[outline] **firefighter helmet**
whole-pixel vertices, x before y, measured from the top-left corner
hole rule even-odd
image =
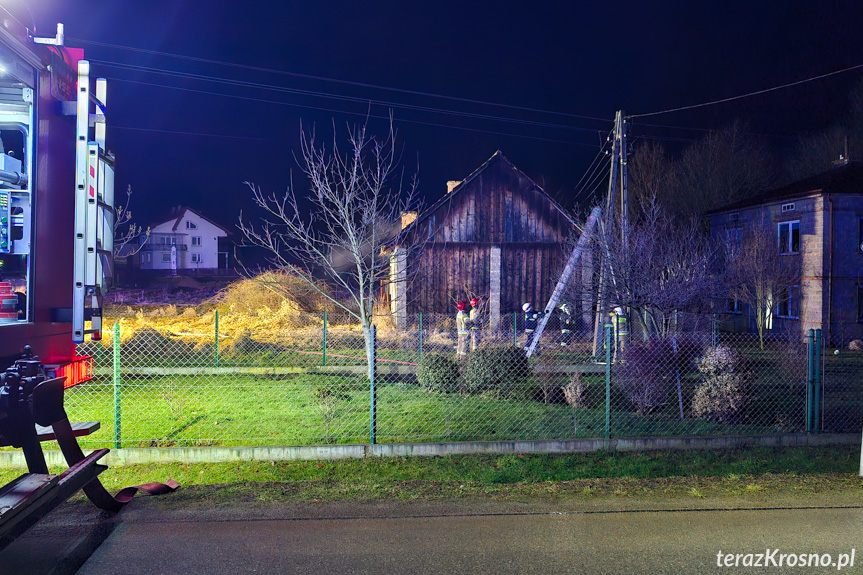
[[[522,307],[523,311],[526,312],[530,311],[531,309],[531,304],[529,303],[524,303]]]
[[[470,299],[470,302],[469,302],[472,307],[476,307],[478,304],[478,299],[475,297],[474,297]]]
[[[465,309],[466,305],[464,301],[459,301],[457,304],[457,308],[459,311],[463,311]]]

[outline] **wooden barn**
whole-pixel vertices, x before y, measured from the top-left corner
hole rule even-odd
[[[390,294],[392,310],[399,319],[417,311],[435,313],[455,313],[454,300],[467,299],[470,292],[487,299],[490,324],[495,330],[502,315],[519,310],[524,302],[531,302],[535,309],[542,309],[548,300],[569,254],[566,246],[576,230],[575,220],[540,187],[498,151],[463,181],[448,183],[448,193],[410,224],[425,242],[416,252],[392,258],[391,274]]]

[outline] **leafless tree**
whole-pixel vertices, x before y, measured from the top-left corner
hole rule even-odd
[[[599,258],[603,263],[609,303],[629,309],[638,319],[645,339],[654,333],[664,338],[673,327],[674,313],[680,311],[697,311],[708,304],[715,291],[714,260],[715,251],[694,220],[687,223],[676,221],[658,202],[654,195],[644,201],[638,218],[631,222],[626,239],[622,237],[619,223],[604,227],[597,235],[599,246]]]
[[[801,277],[801,259],[799,255],[780,255],[775,231],[769,223],[756,223],[743,228],[741,241],[726,241],[724,269],[728,296],[748,305],[754,315],[761,348],[764,349],[764,334],[770,323],[775,307],[788,301],[791,296],[791,288],[799,286]]]
[[[260,222],[245,221],[241,214],[239,228],[250,244],[265,249],[272,265],[301,279],[307,286],[358,320],[363,329],[370,377],[373,369],[372,325],[374,320],[374,298],[381,280],[389,281],[392,249],[409,251],[415,247],[401,225],[402,213],[416,209],[416,177],[406,184],[398,166],[400,159],[395,140],[396,136],[391,120],[388,132],[381,138],[370,135],[365,124],[348,128],[347,145],[344,151],[339,146],[336,131],[330,148],[316,141],[314,131],[300,130],[300,155],[296,160],[309,185],[308,193],[299,192],[293,184],[282,194],[267,194],[252,183],[247,182],[256,203],[266,214]],[[336,290],[325,289],[320,282],[321,278]]]
[[[687,147],[679,156],[669,159],[658,146],[653,150],[647,149],[642,158],[634,157],[636,195],[639,195],[640,179],[653,184],[640,195],[645,198],[655,196],[664,207],[677,217],[684,220],[700,216],[707,211],[747,197],[765,189],[772,183],[770,167],[771,161],[766,149],[756,137],[746,132],[744,126],[736,122],[731,127],[707,133],[702,140]]]
[[[150,227],[144,228],[133,221],[132,217],[132,212],[129,207],[132,193],[131,186],[127,186],[125,203],[115,206],[115,216],[113,228],[114,257],[128,257],[137,254],[143,248],[150,233]]]
[[[836,124],[826,129],[798,137],[794,150],[786,163],[786,172],[790,181],[802,179],[830,169],[834,163],[845,156],[845,145],[849,137],[849,129],[843,125]]]
[[[660,204],[675,203],[674,196],[678,190],[676,164],[660,143],[653,141],[648,141],[637,146],[629,161],[628,179],[631,210],[630,217],[638,217],[641,206],[650,206],[655,198]]]

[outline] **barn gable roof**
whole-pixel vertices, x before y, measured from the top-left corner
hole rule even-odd
[[[452,190],[426,209],[423,213],[412,225],[417,225],[429,217],[445,204],[449,202],[458,194],[469,187],[469,184],[475,180],[497,162],[503,162],[510,169],[536,189],[539,193],[543,197],[573,225],[577,228],[578,224],[574,217],[566,210],[540,186],[504,156],[498,149],[493,155],[453,188]]]

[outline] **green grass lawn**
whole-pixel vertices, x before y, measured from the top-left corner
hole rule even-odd
[[[207,376],[182,376],[124,377],[120,390],[121,446],[298,445],[334,443],[368,443],[370,434],[369,387],[362,377],[302,374],[291,377]],[[575,410],[563,403],[544,403],[533,398],[503,399],[490,395],[465,395],[430,392],[411,383],[381,382],[377,390],[377,442],[407,442],[605,437],[604,385],[595,378],[588,386],[596,400],[587,408]],[[647,436],[757,434],[778,431],[771,425],[729,425],[688,418],[681,420],[672,408],[645,417],[629,411],[611,409],[611,436]],[[102,429],[80,441],[88,447],[114,445],[115,391],[108,378],[101,377],[66,391],[66,407],[72,421],[101,421]]]
[[[168,338],[154,338],[123,346],[120,398],[121,446],[294,445],[370,442],[369,386],[361,375],[301,373],[270,378],[247,375],[228,376],[202,372],[198,375],[171,375],[172,367],[207,368],[216,366],[215,349]],[[587,347],[575,345],[565,349],[551,348],[530,362],[536,367],[518,383],[525,388],[505,399],[492,394],[472,395],[433,393],[417,387],[411,375],[399,381],[381,379],[377,386],[377,442],[414,442],[605,437],[605,383],[603,374],[582,376],[586,388],[583,406],[575,411],[563,402],[560,389],[572,376],[555,371],[556,366],[586,364]],[[672,388],[665,402],[648,414],[638,414],[611,377],[610,436],[740,435],[803,431],[805,427],[805,364],[785,347],[757,348],[757,342],[740,340],[745,345],[749,384],[746,412],[733,425],[692,418],[690,408],[695,390],[702,380],[692,360],[680,372],[680,398]],[[859,431],[863,409],[863,352],[825,356],[825,431]],[[66,406],[72,420],[99,420],[104,429],[81,441],[89,447],[114,446],[115,394],[110,378],[111,350],[97,345],[96,362],[102,376],[66,392]],[[224,369],[236,366],[310,368],[324,365],[323,337],[294,342],[291,349],[248,339],[220,351],[217,364]],[[327,348],[326,367],[364,366],[363,338],[360,333],[330,337]],[[419,361],[418,342],[409,337],[403,342],[389,340],[378,351],[378,359],[412,363]],[[445,344],[424,343],[424,353],[452,353]],[[166,375],[133,376],[139,367],[161,368]],[[542,389],[550,392],[551,403],[543,403]]]
[[[481,497],[522,502],[540,499],[595,501],[602,505],[617,501],[626,507],[634,504],[691,506],[705,500],[708,506],[857,505],[863,490],[863,480],[857,476],[859,446],[834,446],[814,448],[755,448],[734,450],[615,453],[492,455],[394,458],[369,458],[358,460],[154,464],[111,467],[99,477],[109,490],[150,481],[177,480],[183,487],[173,495],[148,499],[148,504],[173,509],[215,509],[222,505],[247,504],[266,506],[281,502],[345,502],[396,500],[460,500]],[[0,469],[0,483],[5,483],[20,475],[21,469]],[[62,468],[52,468],[51,473],[61,473]]]

